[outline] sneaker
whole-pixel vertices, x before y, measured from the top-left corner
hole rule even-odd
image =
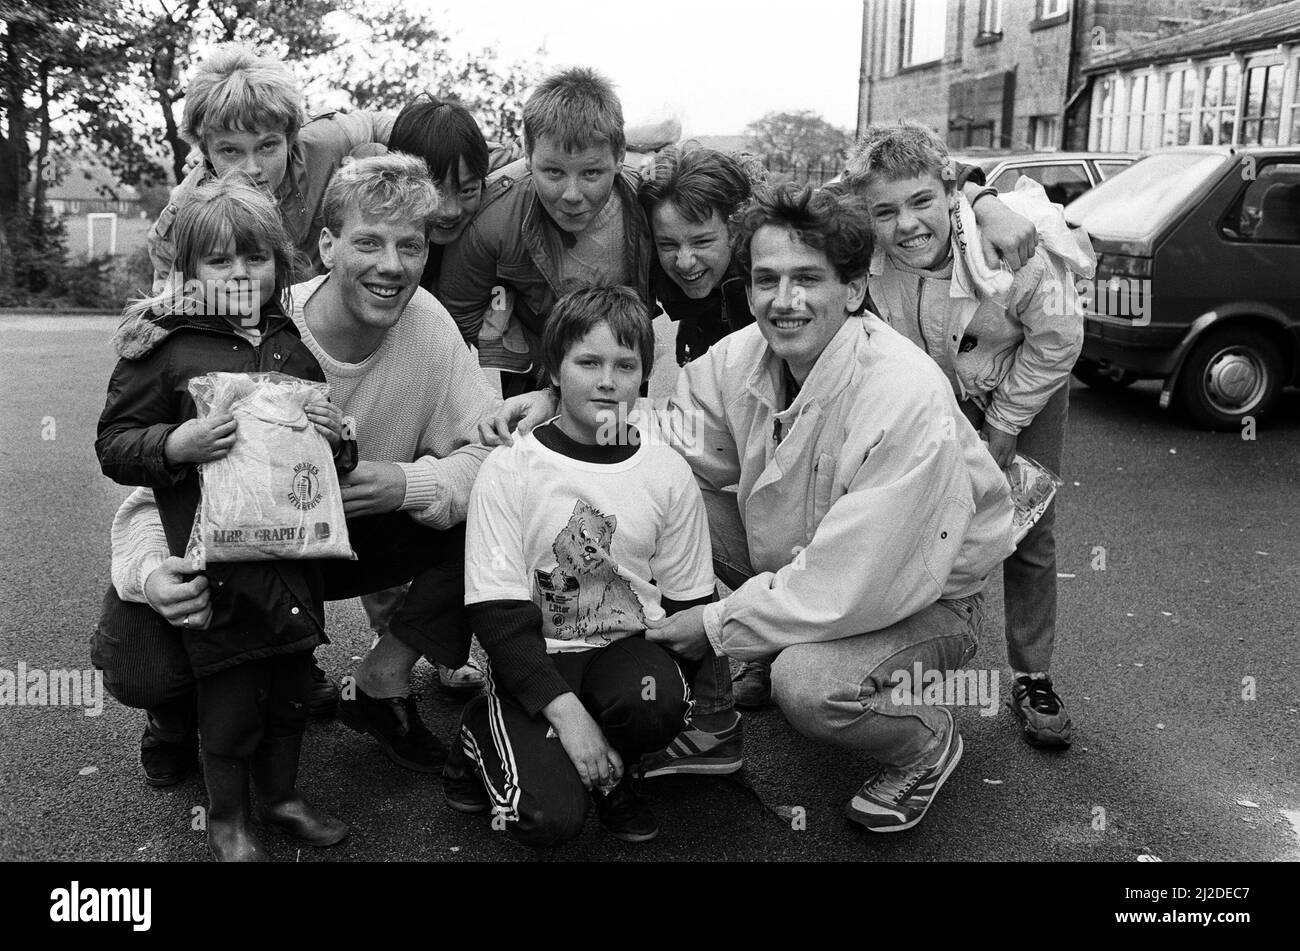
[[[724,775],[736,772],[742,768],[742,718],[737,714],[733,724],[716,733],[693,727],[688,728],[678,735],[666,749],[646,755],[641,762],[641,776],[646,779],[670,775]]]
[[[405,768],[422,773],[439,773],[447,759],[447,750],[441,741],[429,731],[420,718],[416,704],[418,696],[375,699],[357,687],[355,699],[344,699],[339,706],[339,719],[355,731],[373,736],[391,761]]]
[[[656,837],[660,830],[658,821],[648,804],[634,791],[631,776],[626,776],[607,794],[597,791],[593,793],[598,816],[602,825],[611,835],[625,842],[636,843],[648,841]]]
[[[745,662],[738,673],[734,676],[732,689],[735,706],[744,709],[760,709],[768,705],[771,699],[771,659]]]
[[[141,738],[139,759],[147,785],[160,788],[172,786],[180,783],[193,771],[197,763],[197,735],[193,732],[183,741],[174,743],[161,740],[146,728]]]
[[[1033,678],[1028,676],[1020,676],[1013,681],[1011,699],[1006,703],[1021,724],[1023,738],[1032,746],[1047,748],[1064,748],[1070,745],[1072,737],[1072,723],[1061,698],[1055,693],[1050,677]]]
[[[455,691],[476,691],[483,687],[485,680],[484,673],[475,660],[471,658],[460,668],[454,669],[440,664],[436,665],[440,684],[445,689]]]
[[[340,701],[340,694],[336,685],[329,680],[322,668],[313,661],[312,674],[312,684],[309,697],[309,712],[312,717],[327,718],[334,716],[338,709]]]
[[[882,767],[866,781],[844,810],[846,817],[874,832],[890,832],[908,829],[920,822],[943,784],[959,762],[963,751],[963,741],[947,708],[941,708],[947,717],[949,728],[938,761],[931,765],[919,765],[902,769]]]

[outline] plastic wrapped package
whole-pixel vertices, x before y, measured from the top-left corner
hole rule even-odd
[[[328,397],[328,386],[279,373],[217,373],[191,378],[188,387],[201,419],[216,413],[232,413],[237,423],[235,446],[224,458],[198,466],[203,491],[186,555],[197,571],[209,562],[236,562],[287,559],[355,558],[349,541],[343,504],[331,448],[306,415],[305,406]]]
[[[1057,490],[1063,483],[1051,470],[1027,456],[1017,454],[1007,472],[1014,506],[1013,525],[1014,542],[1018,545],[1041,517],[1053,499]]]

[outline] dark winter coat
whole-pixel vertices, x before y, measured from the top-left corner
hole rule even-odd
[[[255,347],[219,317],[189,316],[147,317],[125,322],[113,339],[120,359],[110,379],[106,404],[98,426],[96,449],[104,474],[120,484],[149,486],[154,490],[171,554],[183,557],[200,497],[200,481],[196,465],[169,466],[162,451],[169,433],[198,414],[186,386],[191,378],[211,372],[278,372],[323,383],[324,374],[290,319],[277,310],[264,316],[261,345]],[[309,560],[209,564],[205,571],[210,586],[212,619],[208,629],[180,632],[197,678],[258,658],[307,650],[325,642],[323,594],[319,565]]]

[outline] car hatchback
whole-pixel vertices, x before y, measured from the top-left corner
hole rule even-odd
[[[1284,387],[1300,376],[1300,148],[1189,146],[1153,151],[1116,178],[1100,185],[1066,207],[1066,220],[1087,230],[1098,256],[1097,277],[1082,296],[1087,309],[1085,343],[1074,375],[1095,388],[1114,388],[1145,378],[1162,379],[1161,407],[1173,405],[1197,426],[1230,430],[1273,409]]]

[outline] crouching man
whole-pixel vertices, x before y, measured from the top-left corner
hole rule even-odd
[[[892,675],[899,670],[957,670],[973,657],[982,620],[984,579],[1011,551],[1011,505],[1005,479],[961,411],[944,375],[918,348],[862,307],[872,246],[869,217],[859,200],[788,186],[759,193],[738,217],[734,251],[745,273],[755,324],[731,334],[683,369],[674,399],[655,414],[658,431],[687,457],[706,499],[717,576],[734,591],[719,601],[652,622],[647,636],[688,661],[713,651],[747,661],[773,655],[772,695],[794,727],[806,736],[868,753],[880,766],[849,801],[845,815],[874,832],[898,831],[917,824],[962,756],[962,740],[947,708],[923,704],[919,682],[905,704]],[[529,408],[520,428],[544,416],[543,394],[513,400],[498,421],[499,428]]]

